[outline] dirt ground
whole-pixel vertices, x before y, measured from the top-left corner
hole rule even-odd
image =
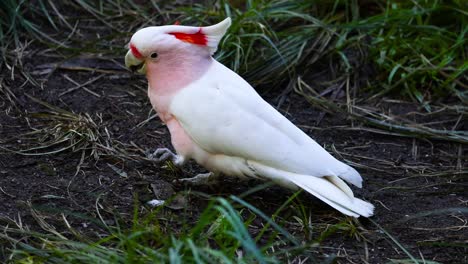
[[[79,59],[74,65],[95,63],[100,66],[92,70],[62,66],[56,69],[47,64],[58,62],[51,58],[38,55],[25,67],[34,77],[45,80],[42,87],[33,86],[18,74],[13,82],[4,70],[0,76],[2,82],[17,98],[10,100],[4,94],[0,98],[0,201],[0,218],[18,220],[36,230],[43,229],[34,210],[42,212],[41,218],[59,230],[66,230],[61,213],[65,215],[70,224],[80,231],[92,233],[94,228],[82,215],[96,217],[96,207],[104,208],[104,218],[112,222],[111,212],[117,211],[130,221],[137,195],[141,203],[155,198],[154,189],[172,187],[177,191],[182,191],[189,187],[172,183],[173,177],[186,177],[204,170],[192,163],[177,171],[145,159],[144,151],[170,146],[170,136],[165,126],[154,115],[146,95],[146,82],[143,76],[135,76],[122,68],[122,59],[113,60]],[[365,129],[341,116],[328,114],[316,125],[321,110],[313,107],[302,97],[291,92],[278,109],[340,160],[344,160],[359,170],[364,179],[364,188],[356,191],[356,195],[376,205],[375,215],[371,219],[395,238],[417,258],[445,263],[468,263],[467,243],[468,238],[467,215],[456,210],[467,207],[468,200],[466,174],[466,146],[456,143],[384,135]],[[52,139],[54,135],[46,135],[42,129],[56,128],[56,120],[39,114],[52,111],[33,98],[39,99],[52,105],[83,116],[87,114],[95,123],[103,145],[108,144],[114,151],[97,147],[98,158],[88,152],[67,150],[49,155],[30,155],[36,153],[57,150],[67,143],[44,149],[24,151],[22,155],[11,152],[25,150]],[[361,240],[351,237],[344,232],[334,234],[323,241],[320,254],[336,254],[340,263],[383,263],[391,259],[409,259],[385,232],[367,219],[360,219],[363,228]],[[301,199],[310,211],[312,223],[322,227],[342,221],[343,216],[310,195],[302,194]],[[266,213],[271,213],[292,194],[278,187],[271,187],[245,198]],[[260,183],[253,181],[241,183],[226,177],[216,188],[196,187],[191,189],[215,195],[239,194]],[[415,104],[381,100],[375,107],[393,113],[407,113],[421,110]],[[191,197],[185,207],[195,215],[204,208],[203,198]],[[262,94],[272,105],[278,105],[278,93],[259,89]],[[432,121],[443,121],[446,116],[437,114]],[[118,157],[122,150],[126,152],[126,157]],[[301,230],[297,229],[290,232],[301,235]],[[79,88],[75,86],[95,80]],[[287,218],[290,212],[281,216]],[[173,211],[176,216],[181,211]]]

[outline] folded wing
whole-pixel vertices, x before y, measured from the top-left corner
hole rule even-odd
[[[274,168],[299,174],[318,177],[327,176],[337,176],[357,186],[361,186],[362,178],[354,169],[332,157],[329,153],[270,105],[261,98],[251,86],[240,77],[221,64],[215,62],[211,68],[204,77],[185,88],[174,97],[171,106],[171,111],[194,142],[210,153],[241,157]]]

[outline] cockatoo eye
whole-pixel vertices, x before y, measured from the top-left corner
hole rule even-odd
[[[155,52],[151,54],[150,57],[154,59],[158,57],[158,54]]]

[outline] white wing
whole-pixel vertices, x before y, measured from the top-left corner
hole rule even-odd
[[[295,173],[319,177],[324,176],[338,176],[360,187],[362,179],[355,170],[334,158],[318,144],[261,98],[251,86],[239,76],[221,64],[215,61],[207,73],[198,80],[180,91],[172,100],[170,109],[172,114],[176,117],[186,132],[196,144],[205,150],[213,154],[221,154],[244,158],[274,168]]]

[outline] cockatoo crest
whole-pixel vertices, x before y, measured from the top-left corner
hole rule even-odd
[[[153,27],[149,27],[142,29],[135,33],[130,42],[130,49],[132,53],[136,58],[141,59],[148,56],[156,46],[158,50],[171,49],[177,47],[180,42],[185,43],[198,45],[207,47],[211,56],[217,49],[219,42],[222,38],[231,24],[231,18],[227,18],[219,23],[211,26],[203,27],[182,26],[178,25],[172,25]],[[176,39],[179,43],[175,42]]]
[[[222,38],[231,24],[231,18],[227,18],[219,23],[211,26],[195,28],[198,31],[194,32],[194,27],[180,26],[174,31],[168,33],[174,36],[178,39],[185,42],[194,44],[207,46],[210,50],[210,54],[213,54],[217,49],[219,42]]]

